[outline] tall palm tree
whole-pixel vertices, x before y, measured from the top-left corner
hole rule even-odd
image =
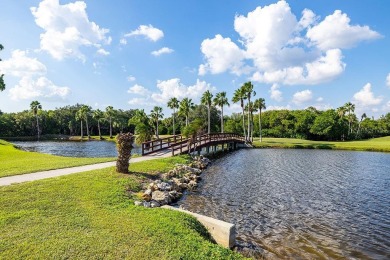
[[[245,122],[245,105],[244,101],[247,97],[246,95],[243,87],[239,88],[240,89],[235,90],[232,100],[233,103],[237,103],[240,102],[240,105],[242,109],[242,119],[244,136],[245,140],[247,139],[246,135]]]
[[[4,78],[3,80],[4,75],[2,74],[0,74],[0,91],[4,91],[6,86],[4,82]],[[4,48],[2,44],[0,44],[0,51],[4,49],[2,48]],[[1,62],[1,58],[0,60]]]
[[[348,116],[347,118],[349,125],[349,129],[348,134],[352,134],[352,122],[354,118],[355,105],[350,102],[347,102],[344,106],[347,112],[348,112]]]
[[[223,114],[223,108],[225,105],[230,106],[229,101],[228,103],[228,98],[226,96],[226,92],[218,92],[213,100],[215,105],[220,107],[221,109],[221,133],[224,133],[224,129]]]
[[[107,108],[106,106],[105,117],[108,119],[110,128],[110,136],[111,140],[113,138],[112,131],[112,126],[113,118],[114,118],[116,113],[115,112],[114,108],[112,106],[108,106]]]
[[[81,140],[83,139],[83,120],[84,120],[83,116],[83,112],[80,108],[76,113],[75,116],[76,120],[80,121]]]
[[[42,109],[42,108],[41,104],[37,101],[32,101],[30,105],[30,108],[32,112],[36,118],[37,132],[37,136],[39,142],[40,136],[39,119],[38,115],[38,111]]]
[[[265,99],[263,98],[259,98],[254,101],[254,106],[258,109],[259,113],[259,132],[260,142],[262,142],[262,129],[261,118],[262,110],[265,109],[266,109]]]
[[[337,108],[336,112],[340,118],[341,122],[345,121],[344,120],[345,114],[346,114],[346,110],[345,106],[340,106],[342,107]],[[342,135],[341,140],[343,140],[344,142],[345,138],[344,130],[341,132],[343,132]]]
[[[101,141],[102,139],[101,130],[100,123],[100,119],[101,121],[104,117],[104,113],[101,110],[97,109],[93,112],[93,113],[92,117],[97,121],[98,125],[98,131],[100,139]]]
[[[83,137],[83,132],[82,125],[82,121],[85,120],[86,124],[86,128],[87,132],[88,140],[90,140],[90,134],[89,129],[88,118],[90,115],[92,110],[90,106],[84,105],[77,111],[76,116],[76,118],[79,120],[81,120],[81,140]]]
[[[358,137],[360,134],[360,130],[362,121],[367,118],[367,117],[366,113],[363,113],[361,117],[361,119],[358,126],[357,135]]]
[[[163,118],[162,108],[157,106],[155,106],[151,112],[150,116],[152,120],[152,122],[154,122],[156,127],[155,130],[156,130],[155,133],[157,139],[159,139],[158,128],[159,124],[159,120]]]
[[[172,119],[173,117],[173,135],[175,135],[175,117],[176,109],[180,108],[179,107],[179,100],[175,97],[174,97],[170,99],[167,104],[168,107],[173,110]]]
[[[212,102],[213,95],[212,94],[208,89],[206,92],[204,92],[201,98],[201,104],[206,106],[208,110],[208,134],[210,134],[210,117]]]
[[[254,91],[254,87],[252,83],[250,81],[245,83],[244,83],[243,87],[247,97],[248,101],[248,140],[251,135],[251,127],[252,123],[251,116],[250,110],[251,112],[251,97],[256,95],[256,92]],[[248,141],[250,141],[249,139]]]
[[[189,120],[188,119],[190,111],[194,108],[194,103],[193,105],[192,99],[186,98],[185,98],[180,102],[179,107],[179,114],[185,117],[186,119],[186,126],[190,125],[189,124]]]

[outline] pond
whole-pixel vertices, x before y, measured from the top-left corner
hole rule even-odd
[[[116,145],[114,142],[106,141],[40,141],[11,141],[14,145],[23,150],[43,153],[55,155],[71,157],[116,157],[117,155]],[[132,151],[132,153],[141,153],[140,147],[135,146]]]
[[[203,180],[197,192],[190,193],[180,203],[185,209],[236,224],[237,232],[237,250],[256,258],[277,259],[332,259],[336,258],[349,259],[390,259],[390,154],[383,153],[317,150],[248,149],[247,149],[235,152],[215,161],[202,175]]]

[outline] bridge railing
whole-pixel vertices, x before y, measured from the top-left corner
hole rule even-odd
[[[180,142],[184,139],[182,135],[173,135],[173,136],[157,139],[151,141],[145,142],[142,143],[142,156],[146,155],[163,150],[169,148],[173,144]]]

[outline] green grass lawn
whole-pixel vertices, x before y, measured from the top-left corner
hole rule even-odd
[[[69,175],[60,177],[4,187],[0,187],[0,259],[186,259],[241,259],[240,255],[210,242],[209,236],[205,229],[195,218],[179,212],[161,209],[149,209],[142,207],[133,206],[132,194],[139,191],[141,187],[140,183],[145,181],[157,172],[170,169],[177,163],[184,163],[188,157],[175,157],[131,164],[130,169],[136,173],[126,175],[117,173],[111,168]]]
[[[299,148],[322,149],[333,149],[348,150],[371,151],[390,152],[390,136],[386,137],[376,138],[372,139],[359,141],[330,142],[324,141],[314,141],[298,139],[282,138],[263,138],[263,142],[260,143],[258,138],[255,139],[254,146],[258,148]]]
[[[0,177],[16,175],[40,171],[84,165],[102,162],[113,161],[117,159],[113,157],[109,158],[85,158],[63,157],[32,152],[28,152],[17,149],[10,143],[0,140]]]

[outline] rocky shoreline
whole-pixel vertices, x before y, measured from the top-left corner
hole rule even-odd
[[[161,179],[156,180],[146,185],[144,192],[142,194],[142,200],[134,201],[135,205],[151,208],[159,207],[165,205],[169,205],[178,201],[186,190],[192,191],[196,190],[198,183],[201,179],[200,175],[202,172],[211,162],[208,158],[201,156],[196,156],[189,165],[177,164],[175,168],[166,173],[161,176]]]

